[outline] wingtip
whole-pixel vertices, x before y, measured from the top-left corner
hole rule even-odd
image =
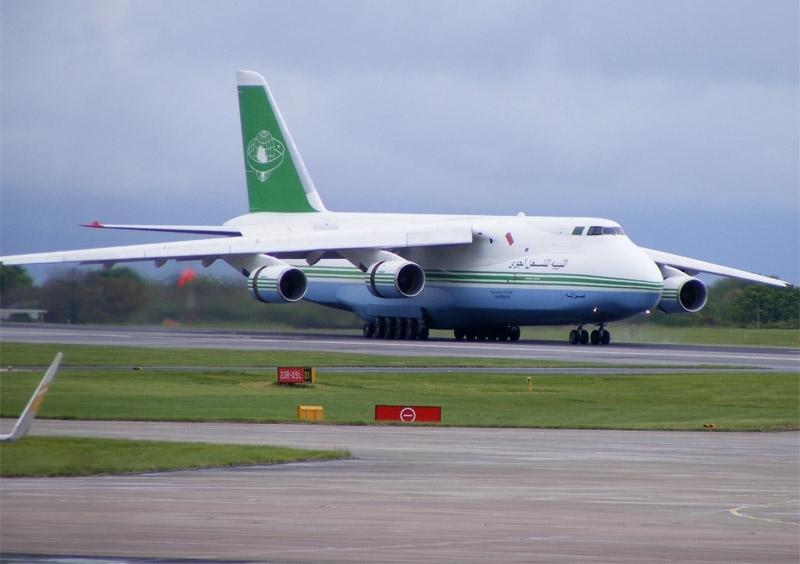
[[[81,224],[79,225],[83,227],[98,228],[102,228],[106,227],[97,220],[96,220],[91,223],[85,224]]]

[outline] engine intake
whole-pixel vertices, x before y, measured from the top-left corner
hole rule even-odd
[[[393,299],[398,298],[407,298],[416,296],[423,290],[425,283],[425,276],[424,271],[418,264],[408,261],[382,261],[375,264],[366,271],[368,275],[366,282],[371,293],[378,297]]]
[[[676,314],[694,313],[701,310],[705,305],[707,301],[708,295],[707,289],[704,283],[698,279],[688,276],[673,276],[665,279],[661,300],[658,304],[658,308],[667,313]]]
[[[300,300],[305,296],[307,288],[307,279],[305,274],[299,269],[286,264],[261,267],[253,271],[248,277],[248,289],[250,294],[254,299],[266,303],[276,303],[295,302]]]

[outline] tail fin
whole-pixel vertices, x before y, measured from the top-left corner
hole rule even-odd
[[[49,385],[56,373],[64,354],[59,352],[54,359],[16,423],[10,434],[0,434],[0,442],[13,441],[21,438],[26,435],[31,426],[45,395],[49,389]]]
[[[237,80],[248,195],[250,212],[305,212],[326,211],[308,173],[264,78],[260,74],[249,71],[237,71]]]

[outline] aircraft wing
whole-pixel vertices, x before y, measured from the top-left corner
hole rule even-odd
[[[654,262],[660,266],[669,266],[687,273],[687,274],[694,275],[701,272],[716,275],[734,278],[742,280],[764,284],[777,287],[790,287],[792,284],[777,279],[745,271],[690,258],[654,250],[643,248],[641,250],[645,252]]]
[[[153,260],[159,265],[170,259],[183,260],[202,260],[208,264],[218,258],[235,255],[269,254],[364,249],[395,249],[414,247],[471,244],[473,239],[471,222],[442,222],[394,227],[323,230],[277,235],[226,237],[162,243],[156,243],[77,250],[16,255],[0,257],[0,263],[8,266],[19,265],[75,262],[85,264],[113,264],[119,262],[146,261]]]
[[[46,372],[10,433],[0,435],[0,442],[14,441],[25,436],[30,428],[52,380],[57,372],[60,363],[64,355],[59,352],[56,356]]]

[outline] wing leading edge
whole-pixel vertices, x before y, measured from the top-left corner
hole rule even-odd
[[[776,287],[792,287],[790,283],[777,279],[753,273],[712,263],[650,249],[641,248],[657,265],[673,267],[690,275],[694,275],[698,273],[704,273],[734,278],[747,281],[759,283]]]
[[[0,257],[0,263],[10,266],[17,265],[77,262],[84,264],[112,264],[120,262],[155,261],[157,266],[161,266],[168,260],[203,260],[205,265],[225,256],[367,249],[397,249],[401,248],[472,244],[473,235],[471,222],[441,222],[399,227],[377,228],[364,228],[312,231],[279,236],[236,236],[163,243],[156,243],[55,252],[39,253]]]

